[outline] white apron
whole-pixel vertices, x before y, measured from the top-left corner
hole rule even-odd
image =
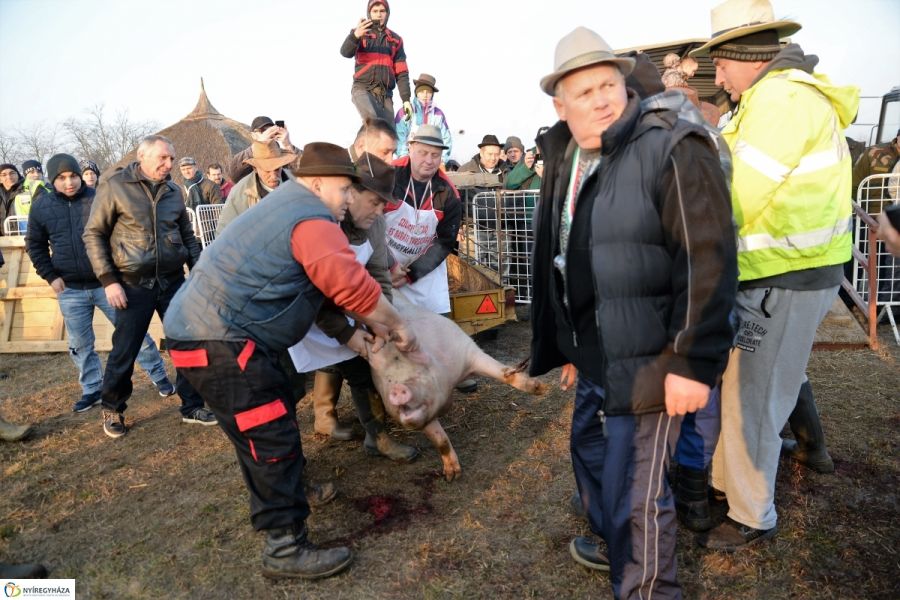
[[[289,354],[298,373],[306,373],[351,359],[357,355],[354,351],[325,334],[317,325],[313,324],[307,334],[300,342],[289,348]],[[374,252],[371,244],[367,239],[364,244],[349,247],[355,252],[357,261],[363,265],[367,263]],[[353,319],[348,318],[353,324]]]
[[[393,257],[401,266],[407,267],[430,247],[434,241],[439,221],[433,209],[430,181],[420,203],[416,198],[411,178],[406,193],[411,194],[418,209],[403,201],[398,209],[385,213],[388,246]],[[435,313],[442,314],[450,312],[449,288],[445,260],[431,272],[413,283],[409,283],[400,288],[412,303]]]

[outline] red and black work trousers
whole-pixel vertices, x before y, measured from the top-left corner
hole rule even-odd
[[[167,343],[173,364],[198,392],[215,415],[219,425],[234,445],[243,476],[250,495],[251,523],[256,530],[264,530],[301,525],[309,514],[309,506],[303,490],[303,471],[305,463],[296,417],[296,399],[292,394],[288,378],[279,363],[278,354],[248,340],[244,342],[198,341],[186,342],[169,339]]]

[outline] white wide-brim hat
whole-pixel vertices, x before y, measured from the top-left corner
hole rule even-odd
[[[609,63],[616,65],[625,77],[634,69],[635,59],[628,57],[618,57],[604,39],[596,33],[584,27],[578,27],[559,41],[556,48],[554,60],[554,71],[540,80],[540,87],[546,93],[552,96],[557,82],[572,71],[596,64]]]
[[[706,56],[712,47],[717,46],[725,42],[761,31],[770,30],[776,30],[779,39],[791,36],[803,27],[795,21],[785,20],[776,20],[771,3],[767,0],[728,0],[713,8],[711,12],[711,25],[712,37],[706,44],[690,52],[691,56]]]

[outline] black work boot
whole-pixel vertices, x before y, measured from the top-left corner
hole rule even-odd
[[[303,524],[292,527],[268,530],[262,560],[262,574],[274,578],[288,578],[317,579],[332,576],[346,569],[351,563],[353,558],[351,550],[344,546],[322,550],[307,540],[307,527]]]
[[[833,473],[835,469],[833,461],[827,450],[824,435],[810,382],[806,380],[800,389],[796,406],[789,418],[789,424],[796,440],[782,440],[782,453],[799,463],[819,473]]]
[[[710,512],[708,489],[708,469],[698,470],[681,465],[677,465],[675,471],[675,479],[673,488],[676,510],[679,522],[691,531],[700,532],[710,530],[714,525]]]

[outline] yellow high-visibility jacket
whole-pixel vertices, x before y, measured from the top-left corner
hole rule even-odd
[[[770,72],[743,93],[735,116],[721,131],[733,155],[732,207],[738,230],[739,281],[747,281],[794,271],[845,263],[851,257],[851,159],[843,132],[856,115],[860,90],[854,86],[835,86],[823,75],[811,74],[799,69],[783,69]]]

